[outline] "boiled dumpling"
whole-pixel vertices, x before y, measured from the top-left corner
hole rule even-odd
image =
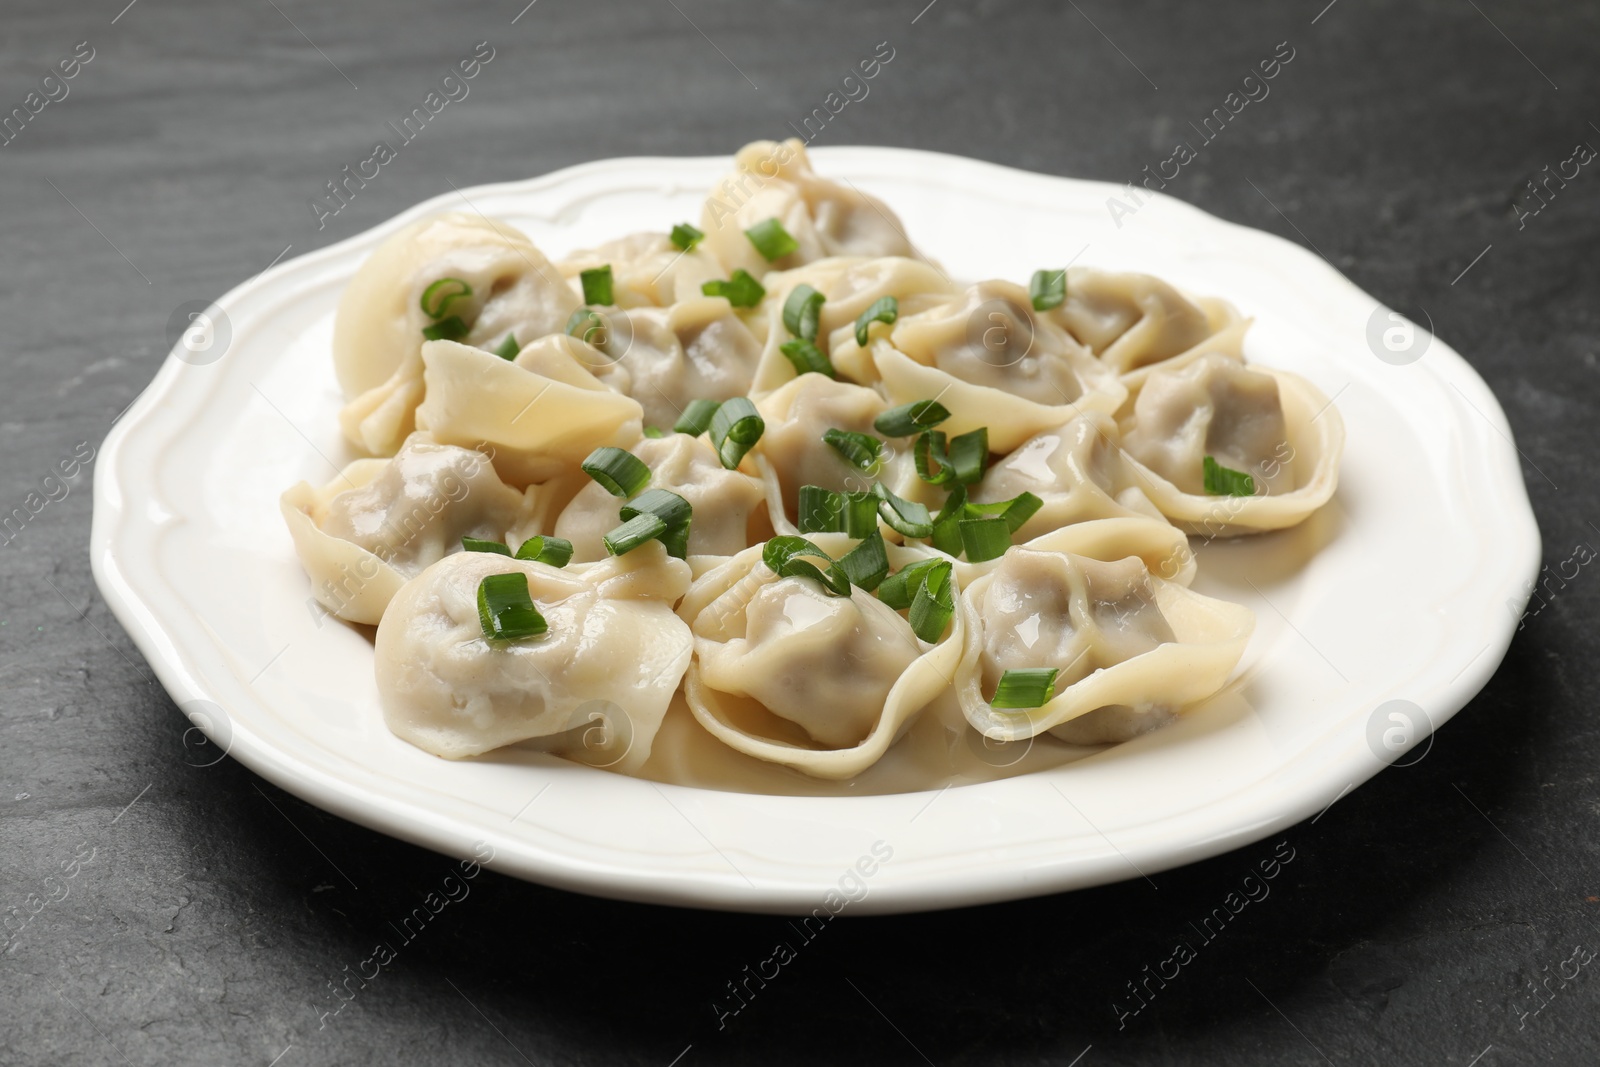
[[[665,233],[641,232],[601,244],[595,248],[575,251],[557,263],[556,267],[569,282],[575,282],[583,271],[610,266],[613,280],[614,305],[623,308],[646,306],[666,307],[677,302],[700,297],[704,282],[724,277],[723,267],[703,245],[686,252],[677,248]]]
[[[527,345],[512,362],[476,348],[449,341],[431,341],[424,346],[426,398],[417,411],[417,424],[439,440],[471,447],[486,445],[493,450],[495,466],[505,480],[521,487],[569,473],[598,446],[631,444],[642,433],[642,409],[637,402],[606,387],[581,362],[596,351],[574,338],[557,333]]]
[[[562,330],[579,302],[560,274],[524,235],[507,224],[465,214],[448,214],[414,224],[389,239],[363,265],[344,293],[335,322],[335,364],[349,402],[340,414],[340,425],[351,442],[372,455],[391,455],[414,427],[414,413],[423,395],[422,330],[435,322],[420,306],[427,287],[443,279],[460,279],[472,292],[450,301],[444,311],[469,325],[463,342],[484,347],[498,345],[511,333],[522,343]]]
[[[1236,311],[1223,300],[1192,301],[1166,282],[1147,274],[1110,272],[1086,268],[1068,269],[1065,302],[1046,314],[1119,374],[1171,358],[1190,349],[1239,319]]]
[[[1191,532],[1217,537],[1280,528],[1298,523],[1330,499],[1335,489],[1344,429],[1338,412],[1312,384],[1288,372],[1245,365],[1222,354],[1210,353],[1177,366],[1152,369],[1133,402],[1132,414],[1122,421],[1128,476],[1168,518]],[[1206,494],[1205,461],[1208,456],[1222,467],[1249,475],[1254,493],[1234,496]]]
[[[692,507],[688,555],[732,556],[765,532],[764,488],[760,479],[737,470],[726,470],[705,438],[673,433],[658,439],[643,438],[630,449],[651,469],[651,486],[669,490],[685,498]],[[618,498],[590,479],[560,514],[552,532],[574,545],[574,559],[580,562],[605,558],[604,535],[620,524]]]
[[[1124,469],[1116,424],[1106,415],[1095,413],[1079,416],[1058,427],[1038,433],[991,466],[970,493],[974,503],[994,503],[1010,500],[1027,491],[1040,498],[1043,504],[1016,533],[1016,540],[1026,540],[1073,523],[1094,519],[1142,516],[1160,518],[1160,514],[1138,489],[1130,487]]]
[[[1240,659],[1254,624],[1249,609],[1196,594],[1180,585],[1152,577],[1141,558],[1101,561],[1031,546],[1015,546],[966,587],[958,607],[967,618],[966,645],[957,682],[957,694],[966,720],[988,738],[1005,741],[1023,740],[1047,731],[1074,744],[1120,741],[1160,725],[1178,712],[1218,692]],[[1005,671],[1057,668],[1053,697],[1038,708],[1000,709],[989,704]]]
[[[279,504],[318,601],[332,613],[349,621],[374,625],[401,584],[447,554],[460,550],[463,536],[500,542],[528,505],[523,494],[501,483],[487,457],[474,450],[435,443],[424,434],[414,434],[392,459],[356,461],[319,491],[303,481],[284,493]]]
[[[408,583],[392,600],[376,632],[375,669],[385,722],[399,737],[437,756],[462,759],[527,739],[544,738],[591,761],[631,773],[647,759],[656,732],[689,662],[693,646],[688,626],[673,614],[671,605],[685,593],[690,579],[689,565],[669,557],[658,542],[649,542],[623,556],[565,570],[486,553],[463,553],[445,558]],[[478,590],[484,577],[508,573],[526,575],[530,598],[548,625],[544,634],[513,641],[486,640],[479,615]]]
[[[720,401],[747,393],[760,355],[760,344],[724,299],[697,296],[665,308],[641,308],[607,313],[608,328],[603,338],[597,334],[580,359],[605,384],[637,401],[643,408],[646,424],[663,429],[674,425],[692,400],[702,398]]]
[[[948,686],[962,642],[958,621],[937,645],[920,641],[904,618],[870,594],[852,586],[849,596],[831,596],[814,579],[778,576],[763,563],[759,545],[745,551],[699,579],[679,610],[694,632],[696,656],[686,677],[686,697],[696,719],[717,738],[746,755],[790,766],[816,777],[839,779],[856,775],[877,761],[918,713]],[[921,557],[911,550],[890,545],[891,558],[902,565]]]
[[[703,208],[700,228],[706,233],[705,245],[730,273],[740,268],[759,278],[768,271],[787,269],[830,256],[911,256],[915,254],[897,219],[885,205],[850,186],[819,178],[812,169],[803,144],[796,138],[779,143],[762,141],[748,144],[735,155],[735,170],[713,189]],[[774,218],[798,244],[797,250],[769,263],[747,237],[745,231]]]

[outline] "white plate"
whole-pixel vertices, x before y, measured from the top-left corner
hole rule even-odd
[[[1150,271],[1193,291],[1227,297],[1257,320],[1246,347],[1251,360],[1301,372],[1336,400],[1349,434],[1338,497],[1301,531],[1203,550],[1199,589],[1249,603],[1259,624],[1232,692],[1169,728],[1068,765],[1001,781],[920,793],[837,797],[759,796],[650,783],[544,757],[505,763],[448,763],[399,742],[381,724],[367,640],[331,620],[318,625],[276,501],[298,479],[325,480],[350,456],[338,435],[329,339],[341,287],[378,243],[417,216],[466,206],[517,223],[552,257],[616,235],[697,218],[701,197],[729,166],[726,159],[618,159],[436,198],[367,233],[276,267],[220,299],[232,340],[218,360],[200,367],[172,357],[112,432],[97,462],[92,552],[98,586],[172,695],[214,742],[191,732],[196,763],[227,753],[278,785],[341,816],[453,856],[493,850],[492,868],[554,886],[634,900],[756,911],[810,912],[843,887],[853,913],[904,911],[1001,900],[1138,877],[1250,843],[1321,810],[1462,707],[1501,662],[1540,559],[1539,542],[1505,416],[1481,379],[1439,339],[1406,366],[1377,359],[1367,339],[1378,304],[1300,247],[1157,196],[1115,225],[1106,206],[1118,187],[1035,175],[959,158],[906,150],[839,148],[814,153],[821,172],[846,177],[892,204],[921,248],[961,277],[1026,277],[1075,254],[1079,263]],[[893,856],[868,875],[846,874],[878,841]]]

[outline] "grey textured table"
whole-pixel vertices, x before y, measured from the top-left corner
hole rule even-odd
[[[183,759],[186,726],[96,592],[88,564],[89,477],[56,481],[58,463],[89,454],[165,357],[170,313],[445,190],[622,154],[718,154],[801,121],[882,41],[895,58],[815,140],[934,148],[1051,173],[1125,181],[1157,161],[1283,40],[1294,62],[1167,190],[1210,211],[1308,244],[1393,308],[1420,310],[1488,378],[1514,424],[1552,570],[1600,537],[1594,483],[1600,210],[1593,163],[1535,200],[1525,183],[1600,140],[1595,5],[1458,0],[1135,5],[935,2],[758,5],[694,0],[579,5],[575,0],[439,3],[13,3],[0,29],[0,110],[28,109],[1,150],[0,510],[26,507],[29,521],[7,529],[0,643],[0,897],[8,937],[0,957],[0,1063],[168,1064],[885,1062],[1484,1064],[1594,1062],[1600,989],[1585,960],[1600,948],[1594,568],[1552,587],[1494,679],[1414,766],[1392,770],[1280,838],[1155,878],[999,907],[833,924],[720,1029],[713,1004],[792,932],[782,919],[687,912],[585,899],[486,873],[347,1005],[333,991],[447,871],[449,861],[311,809],[230,761],[197,769]],[[471,86],[321,229],[309,204],[483,40],[496,55]],[[1280,840],[1295,856],[1277,880],[1164,985],[1145,978]]]

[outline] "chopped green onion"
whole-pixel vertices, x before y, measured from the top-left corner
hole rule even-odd
[[[659,538],[667,532],[667,524],[657,515],[644,511],[603,535],[602,541],[608,553],[613,556],[619,556],[631,551],[648,541]]]
[[[888,574],[889,564],[885,545],[880,531],[874,525],[873,529],[859,544],[840,559],[839,564],[855,586],[869,592],[877,588]]]
[[[675,247],[684,252],[692,251],[704,238],[705,234],[695,227],[687,223],[681,223],[674,226],[670,234],[670,241]]]
[[[566,333],[598,347],[603,346],[607,338],[607,324],[599,313],[590,308],[582,307],[573,312],[566,325]],[[596,333],[600,334],[598,340],[592,339]]]
[[[508,361],[514,360],[516,356],[520,353],[521,347],[516,338],[514,332],[507,334],[499,346],[491,350],[496,355]]]
[[[946,435],[940,430],[928,430],[918,435],[913,445],[913,454],[915,469],[922,480],[934,485],[944,485],[954,480],[955,472],[951,467],[948,455]]]
[[[889,437],[909,436],[934,427],[947,420],[951,413],[935,400],[921,400],[891,408],[875,418],[874,426],[879,432]]]
[[[1066,273],[1064,268],[1057,270],[1039,270],[1033,274],[1030,283],[1030,295],[1033,308],[1038,311],[1046,311],[1059,306],[1064,302],[1066,294]]]
[[[966,486],[957,485],[947,498],[945,504],[934,521],[930,542],[935,548],[951,556],[959,557],[965,549],[960,532],[960,521],[968,515]]]
[[[820,373],[832,378],[836,378],[836,372],[828,357],[811,341],[800,338],[796,338],[779,345],[780,351],[795,369],[797,375],[811,372]]]
[[[877,591],[878,598],[888,606],[895,610],[906,610],[910,608],[929,571],[942,562],[938,560],[924,560],[906,567],[883,581]]]
[[[1028,709],[1040,707],[1049,702],[1054,693],[1055,681],[1059,672],[1058,668],[1029,668],[1006,670],[1001,677],[994,696],[990,701],[990,706],[997,709]]]
[[[613,305],[613,278],[612,269],[609,263],[605,265],[580,272],[580,279],[585,305]]]
[[[1011,545],[1011,531],[1004,517],[998,515],[961,519],[957,525],[967,560],[971,562],[981,562],[1001,557]]]
[[[844,460],[862,471],[871,474],[876,472],[881,465],[883,442],[867,434],[835,428],[829,428],[822,434],[822,440],[835,450]]]
[[[487,640],[510,641],[543,634],[548,628],[547,622],[532,603],[526,574],[520,572],[485,576],[480,583],[477,592],[477,604],[482,633]]]
[[[462,536],[463,549],[468,552],[491,553],[509,556],[513,555],[508,546],[496,541],[479,539],[468,536]]]
[[[647,490],[623,505],[620,510],[620,518],[630,521],[641,515],[653,515],[661,520],[666,528],[658,536],[672,557],[685,558],[692,515],[692,508],[688,501],[681,496],[665,489],[654,488]]]
[[[879,514],[889,526],[906,537],[925,538],[932,534],[932,517],[924,504],[903,500],[880,482],[873,486],[873,491],[880,501]]]
[[[1214,458],[1208,455],[1203,459],[1203,476],[1205,492],[1210,495],[1241,496],[1254,496],[1256,491],[1255,483],[1250,474],[1225,467],[1216,462]]]
[[[842,532],[845,501],[843,494],[816,485],[804,485],[799,490],[797,506],[797,527],[801,534],[811,533]]]
[[[810,285],[802,283],[792,290],[785,302],[782,313],[782,320],[791,335],[812,342],[817,338],[820,309],[825,300],[824,295]]]
[[[729,280],[714,280],[703,283],[702,289],[703,295],[727,298],[733,307],[753,307],[760,303],[766,291],[759,281],[740,267],[734,270]]]
[[[870,328],[874,321],[892,325],[898,318],[898,300],[892,296],[886,296],[877,300],[856,319],[854,331],[858,345],[865,348],[870,338]]]
[[[664,431],[657,427],[653,426],[645,426],[642,431],[643,437],[654,439],[662,439],[665,435]]]
[[[570,562],[574,549],[570,540],[547,535],[535,535],[522,542],[515,555],[517,559],[539,562],[558,569],[563,568]]]
[[[761,255],[770,262],[777,260],[797,250],[800,244],[788,233],[777,218],[770,218],[746,230],[745,234]]]
[[[953,472],[954,480],[959,484],[971,484],[981,480],[987,467],[989,456],[987,427],[980,428],[952,438],[949,443],[948,463]]]
[[[735,397],[721,403],[711,420],[709,430],[710,441],[725,468],[736,469],[744,457],[763,435],[766,424],[752,402],[747,397]]]
[[[470,296],[473,292],[472,287],[464,280],[452,277],[446,277],[433,282],[423,291],[420,302],[421,308],[428,317],[436,320],[444,317],[450,304],[461,297]]]
[[[452,315],[422,329],[422,334],[426,340],[459,340],[467,335],[470,328],[460,316]]]
[[[624,498],[630,497],[642,490],[650,478],[650,470],[642,460],[625,450],[609,446],[603,446],[594,450],[581,464],[581,468],[613,495]]]
[[[818,582],[833,596],[849,596],[851,589],[850,577],[841,566],[812,542],[802,537],[787,535],[772,538],[764,545],[762,558],[766,566],[782,578],[808,578]],[[815,557],[828,561],[825,570],[801,558],[803,556]]]
[[[1005,518],[1011,533],[1016,533],[1043,505],[1043,500],[1034,494],[1025,491],[1016,497],[1009,500],[986,504],[970,503],[965,506],[966,517],[971,518],[998,516]]]
[[[937,561],[923,573],[907,613],[908,621],[917,637],[928,643],[936,643],[942,636],[954,612],[952,581],[953,565],[947,561]]]
[[[863,538],[878,530],[878,497],[871,491],[844,493],[842,532],[853,538]]]
[[[674,424],[673,431],[695,437],[703,433],[708,429],[719,406],[719,401],[705,398],[698,398],[689,402],[678,421]]]

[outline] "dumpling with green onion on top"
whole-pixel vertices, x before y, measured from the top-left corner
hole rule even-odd
[[[642,765],[692,655],[692,635],[671,608],[690,585],[689,565],[668,555],[660,543],[652,540],[625,554],[599,563],[559,568],[477,551],[447,556],[404,586],[389,604],[376,633],[375,671],[384,719],[395,735],[435,755],[457,760],[535,738],[552,751],[630,774]]]
[[[663,307],[701,296],[703,283],[723,277],[723,267],[706,248],[698,246],[686,250],[675,245],[669,234],[656,232],[640,232],[602,243],[594,248],[574,251],[554,265],[575,287],[574,292],[582,293],[580,277],[584,272],[610,268],[614,298],[603,303],[623,308],[650,306]]]
[[[1166,360],[1189,350],[1240,320],[1239,313],[1225,301],[1213,298],[1191,299],[1160,278],[1138,272],[1112,272],[1080,267],[1068,268],[1064,301],[1044,316],[1061,326],[1115,372],[1123,374]]]

